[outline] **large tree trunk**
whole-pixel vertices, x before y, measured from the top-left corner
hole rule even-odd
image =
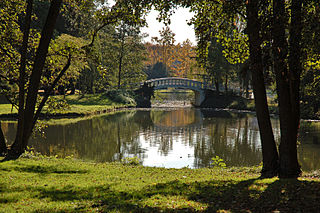
[[[23,131],[22,138],[14,142],[8,154],[8,158],[16,158],[22,154],[27,146],[29,138],[32,132],[35,108],[40,81],[48,50],[49,45],[52,37],[62,0],[52,0],[47,17],[45,24],[42,30],[40,42],[37,50],[32,72],[30,78],[29,87],[28,89],[26,102],[24,112],[24,119],[21,121],[19,117],[18,123],[23,122]]]
[[[24,24],[23,35],[23,39],[20,53],[21,53],[20,65],[19,70],[19,103],[18,120],[21,122],[18,122],[16,137],[15,141],[22,141],[24,124],[24,118],[25,96],[25,84],[26,72],[25,74],[26,68],[26,63],[28,48],[29,32],[30,34],[31,18],[32,14],[33,0],[29,0],[27,1],[26,14]]]
[[[1,156],[7,153],[7,147],[6,142],[2,129],[1,124],[1,120],[0,123],[0,156]]]
[[[252,72],[252,83],[254,95],[256,111],[258,122],[259,128],[262,147],[263,165],[261,173],[262,177],[272,177],[278,175],[278,154],[275,142],[271,124],[264,81],[263,69],[262,56],[262,51],[261,47],[262,41],[259,32],[261,28],[258,18],[258,1],[254,0],[248,0],[247,9],[247,14],[248,22],[247,27],[249,39],[250,63],[250,68]]]
[[[218,95],[220,93],[219,82],[216,77],[214,80],[215,88]]]
[[[289,61],[288,59],[289,64],[290,86],[290,90],[292,107],[292,111],[294,123],[293,123],[296,137],[298,136],[298,132],[300,124],[300,96],[299,92],[300,88],[300,77],[302,69],[301,56],[301,50],[302,28],[302,1],[298,0],[292,0],[291,13],[290,33],[289,46]]]
[[[278,1],[273,1],[273,17],[274,15],[272,32],[273,42],[274,66],[275,73],[276,75],[277,91],[279,103],[280,128],[281,134],[281,138],[279,150],[280,158],[280,177],[284,177],[288,178],[293,177],[297,177],[301,172],[300,167],[298,163],[297,156],[297,150],[296,146],[297,138],[297,126],[296,121],[297,117],[294,113],[292,109],[297,106],[291,102],[290,76],[287,67],[286,59],[287,57],[287,43],[285,33],[285,23],[287,23],[285,15],[285,11],[284,0],[280,0]]]

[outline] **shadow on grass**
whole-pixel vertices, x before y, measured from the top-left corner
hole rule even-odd
[[[0,205],[1,203],[6,204],[11,203],[15,203],[19,200],[16,198],[12,197],[10,198],[0,198]]]
[[[269,183],[264,183],[263,180],[252,179],[250,180],[235,183],[231,181],[213,181],[186,183],[178,180],[146,187],[141,190],[135,191],[136,190],[118,191],[113,189],[112,185],[103,185],[87,188],[83,187],[67,186],[60,190],[43,186],[29,189],[39,192],[37,196],[43,199],[48,199],[56,202],[65,201],[77,201],[81,202],[86,201],[93,204],[88,208],[98,209],[101,212],[108,212],[112,211],[123,212],[216,212],[225,210],[233,212],[271,212],[277,210],[281,212],[317,212],[320,208],[320,184],[316,182],[292,180],[279,180]],[[183,197],[185,201],[197,203],[206,207],[202,210],[188,205],[183,205],[175,208],[170,207],[172,197]],[[75,212],[85,210],[89,206],[79,206],[68,209],[62,211]],[[159,196],[168,198],[168,205],[158,205],[162,201],[157,200]],[[50,208],[41,210],[41,212],[58,212]]]
[[[0,171],[12,171],[12,170],[20,172],[36,173],[45,175],[54,173],[59,174],[84,174],[88,172],[87,170],[78,170],[66,168],[61,168],[54,166],[48,166],[30,165],[20,165],[18,166],[13,168],[7,169],[9,168],[0,168]]]
[[[94,209],[100,212],[108,212],[112,211],[119,212],[217,212],[221,211],[242,212],[272,212],[277,210],[280,212],[319,212],[320,206],[320,183],[315,181],[303,181],[287,179],[274,180],[252,179],[244,181],[230,181],[216,180],[197,182],[198,181],[188,183],[182,180],[178,180],[146,186],[140,190],[133,190],[129,188],[116,189],[118,185],[110,184],[103,184],[91,187],[70,185],[60,188],[53,187],[46,185],[25,188],[24,186],[9,189],[11,193],[27,191],[37,199],[43,199],[57,203],[67,201],[75,203],[72,207],[65,207],[61,210],[54,207],[50,207],[38,209],[34,209],[34,212],[80,212]],[[22,171],[44,174],[53,173],[84,173],[87,171],[80,171],[65,169],[58,169],[54,167],[26,166],[19,169]],[[0,199],[0,203],[16,202],[18,200],[3,196]],[[9,190],[3,183],[0,187],[1,193]],[[172,206],[172,201],[179,201],[180,198],[181,205]],[[191,201],[195,205],[189,205]]]

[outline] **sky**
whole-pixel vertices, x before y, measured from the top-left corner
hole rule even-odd
[[[172,16],[171,19],[170,29],[175,33],[175,37],[176,43],[181,43],[187,39],[188,39],[195,45],[196,45],[196,41],[195,34],[194,30],[192,26],[187,25],[187,21],[188,21],[192,18],[193,14],[189,11],[189,9],[179,7]],[[148,27],[146,27],[142,29],[142,33],[147,33],[149,36],[144,40],[149,42],[151,41],[151,37],[155,37],[155,36],[159,37],[159,30],[161,30],[164,26],[164,24],[160,23],[156,20],[157,15],[158,17],[158,12],[154,10],[152,10],[148,15],[146,19],[147,19]],[[116,3],[112,0],[108,0],[108,2],[110,6]]]
[[[191,19],[193,15],[188,9],[184,8],[178,8],[174,14],[172,15],[171,20],[170,28],[176,36],[175,37],[176,43],[181,43],[187,39],[188,39],[194,44],[196,44],[195,33],[193,27],[188,25],[187,22]],[[159,23],[156,19],[157,15],[158,17],[158,12],[154,10],[153,10],[148,14],[147,19],[148,27],[143,28],[141,32],[146,33],[150,35],[144,40],[147,41],[151,41],[151,37],[155,37],[155,36],[159,37],[159,30],[160,30],[165,26],[163,23]]]

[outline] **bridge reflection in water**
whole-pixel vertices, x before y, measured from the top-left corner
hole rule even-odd
[[[258,165],[261,161],[260,141],[257,122],[253,114],[229,113],[225,111],[210,111],[188,108],[183,109],[132,111],[122,112],[111,115],[97,117],[64,125],[50,125],[45,131],[45,138],[37,137],[32,139],[31,144],[37,151],[47,155],[58,155],[63,157],[72,155],[77,158],[101,162],[121,160],[126,157],[136,156],[143,160],[143,164],[148,166],[181,167],[188,166],[192,168],[206,167],[210,165],[211,158],[217,155],[224,159],[228,166],[245,166]],[[319,146],[316,139],[320,135],[320,131],[314,132],[301,134],[303,144],[299,145],[299,157],[303,169],[307,170],[320,169],[319,163],[316,159],[320,157]],[[7,138],[12,142],[15,135],[16,124],[2,122],[2,127]],[[272,119],[273,125],[278,134],[278,120]],[[307,132],[309,127],[305,124],[302,129]]]

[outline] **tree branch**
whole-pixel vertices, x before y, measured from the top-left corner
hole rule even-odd
[[[59,81],[68,69],[70,67],[71,63],[71,55],[70,53],[68,59],[67,63],[56,78],[55,79],[49,88],[45,93],[43,98],[35,114],[33,120],[32,129],[36,123],[37,119],[38,119],[43,108],[45,104],[51,93]]]

